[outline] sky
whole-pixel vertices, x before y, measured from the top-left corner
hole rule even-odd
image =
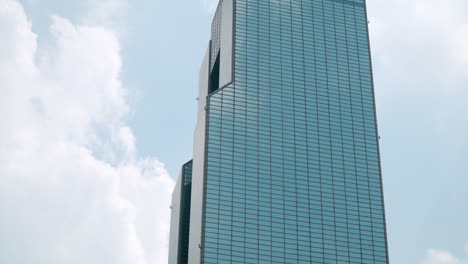
[[[0,263],[21,264],[25,263],[152,264],[167,263],[170,197],[181,165],[191,159],[199,67],[208,43],[211,19],[217,0],[170,1],[156,0],[0,0],[0,158]],[[464,0],[367,0],[383,172],[389,246],[391,264],[468,264],[468,96],[468,2]]]

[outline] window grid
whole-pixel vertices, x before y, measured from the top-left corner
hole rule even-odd
[[[205,219],[203,254],[203,263],[388,263],[373,91],[366,22],[365,5],[363,0],[320,0],[314,1],[236,0],[234,83],[209,96],[208,114]]]

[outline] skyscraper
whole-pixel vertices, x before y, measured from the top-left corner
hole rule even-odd
[[[198,121],[195,129],[193,161],[185,165],[173,196],[170,263],[213,263],[388,263],[382,184],[365,0],[221,0],[213,20],[211,40],[200,70]],[[191,170],[190,191],[183,188],[189,166]],[[188,254],[188,259],[173,257]],[[187,194],[190,198],[190,209],[185,208],[188,204]]]

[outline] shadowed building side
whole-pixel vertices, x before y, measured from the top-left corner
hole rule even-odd
[[[171,210],[171,227],[170,234],[169,257],[169,264],[184,264],[188,263],[188,246],[189,242],[190,220],[191,188],[192,190],[192,161],[185,163],[182,167],[180,175],[173,192]]]

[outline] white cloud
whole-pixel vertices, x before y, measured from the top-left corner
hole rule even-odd
[[[456,257],[451,253],[447,251],[441,250],[431,249],[427,249],[427,254],[425,258],[421,263],[422,264],[467,264],[468,260],[462,260]]]
[[[63,17],[54,16],[51,28],[54,43],[43,52],[44,56],[38,58],[36,37],[21,5],[14,0],[0,0],[0,128],[0,249],[0,263],[77,263],[123,263],[163,263],[167,261],[167,243],[170,196],[174,183],[158,159],[136,157],[135,138],[131,130],[122,120],[129,108],[126,102],[126,91],[120,81],[121,60],[119,42],[114,32],[106,27],[75,25]]]

